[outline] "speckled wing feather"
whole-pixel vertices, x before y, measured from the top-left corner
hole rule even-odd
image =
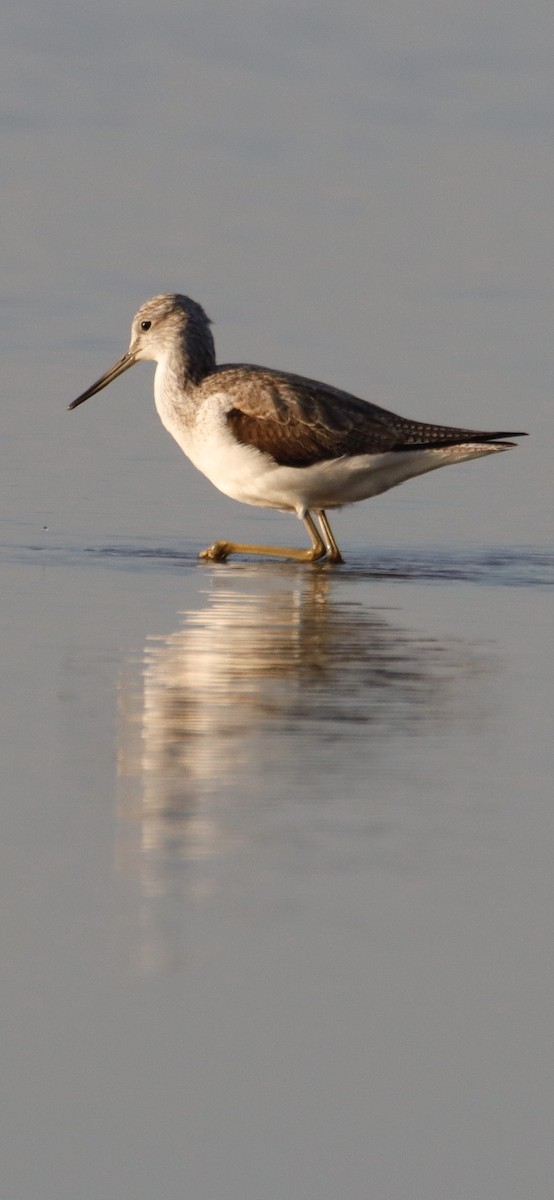
[[[217,366],[203,381],[199,389],[226,391],[233,403],[227,416],[228,426],[239,443],[251,446],[271,456],[279,465],[306,467],[318,461],[361,455],[452,445],[467,442],[486,442],[517,435],[470,430],[411,421],[331,386],[299,376],[245,364]]]

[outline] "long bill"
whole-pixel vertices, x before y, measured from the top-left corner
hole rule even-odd
[[[136,360],[135,353],[129,351],[108,370],[90,387],[69,405],[67,409],[72,410],[110,384],[110,383],[134,364]]]

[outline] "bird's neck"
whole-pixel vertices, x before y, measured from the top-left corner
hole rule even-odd
[[[157,362],[154,384],[154,391],[156,408],[164,426],[175,436],[175,425],[181,426],[193,420],[194,405],[192,399],[196,384],[191,375],[184,354],[168,351]]]
[[[187,339],[186,344],[178,344],[168,347],[158,362],[156,375],[165,390],[175,394],[179,392],[190,393],[202,380],[205,376],[215,365],[215,355],[211,347],[205,343],[204,339],[196,339],[192,336]]]
[[[154,386],[156,407],[164,425],[175,435],[173,427],[175,420],[181,426],[193,418],[194,408],[193,395],[195,390],[208,373],[215,367],[215,351],[210,330],[189,328],[185,338],[167,347],[162,357],[158,360]]]

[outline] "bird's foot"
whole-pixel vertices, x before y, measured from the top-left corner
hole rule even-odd
[[[213,543],[204,549],[199,554],[199,558],[214,561],[226,561],[229,555],[233,552],[234,548],[233,544],[226,541],[220,540]]]

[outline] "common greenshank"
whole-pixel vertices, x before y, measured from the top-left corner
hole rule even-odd
[[[219,539],[200,553],[202,558],[225,561],[232,553],[278,556],[301,561],[339,563],[343,560],[325,511],[375,496],[413,477],[456,462],[504,451],[514,444],[503,439],[525,435],[513,432],[489,432],[411,421],[332,386],[282,371],[246,364],[217,365],[209,320],[200,304],[182,294],[163,294],[144,303],[133,320],[129,350],[90,387],[68,406],[72,410],[99,391],[140,360],[157,362],[154,383],[155,404],[162,423],[194,465],[223,493],[241,502],[294,513],[305,524],[311,543],[310,549],[244,544]]]

